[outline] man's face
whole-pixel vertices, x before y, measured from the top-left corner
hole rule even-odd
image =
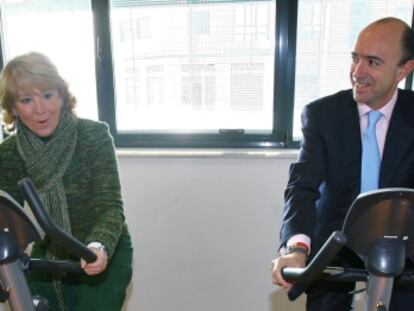
[[[364,103],[374,109],[378,109],[385,105],[392,97],[396,89],[398,84],[408,73],[404,65],[399,65],[403,55],[401,46],[402,28],[399,24],[387,23],[370,26],[362,31],[359,36],[352,53],[352,61],[350,75],[353,91],[354,100],[359,103]]]

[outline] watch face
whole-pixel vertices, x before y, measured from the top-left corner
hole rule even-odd
[[[99,242],[93,242],[89,244],[88,245],[88,246],[96,249],[103,252],[107,253],[107,249],[106,246]]]
[[[284,253],[283,251],[283,255],[287,255],[292,253],[295,252],[299,252],[305,254],[307,257],[308,255],[308,250],[302,247],[296,246],[288,246],[287,248],[286,246]]]
[[[102,244],[99,248],[100,251],[107,253],[107,248],[103,245]]]

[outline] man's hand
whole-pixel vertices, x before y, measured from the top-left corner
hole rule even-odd
[[[281,274],[282,268],[287,267],[296,267],[301,268],[305,267],[306,261],[306,255],[301,252],[293,252],[287,255],[283,255],[271,261],[272,267],[271,269],[272,273],[272,280],[273,284],[280,286],[287,292],[289,292],[293,285],[293,284],[286,282],[283,278]]]

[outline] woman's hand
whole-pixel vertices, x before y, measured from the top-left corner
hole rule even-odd
[[[106,252],[102,251],[99,250],[93,247],[89,248],[96,254],[97,258],[94,262],[90,263],[88,263],[83,259],[81,259],[81,267],[85,272],[87,274],[93,276],[91,275],[96,275],[104,271],[106,268],[108,260]]]

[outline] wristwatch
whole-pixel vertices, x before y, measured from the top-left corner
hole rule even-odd
[[[301,246],[295,245],[291,245],[286,247],[285,248],[282,253],[283,256],[285,256],[292,253],[297,252],[299,252],[303,254],[308,258],[309,252],[308,254],[308,249]]]
[[[103,252],[105,252],[106,255],[107,253],[107,249],[105,245],[104,245],[100,242],[92,242],[88,244],[88,247],[91,247]]]

